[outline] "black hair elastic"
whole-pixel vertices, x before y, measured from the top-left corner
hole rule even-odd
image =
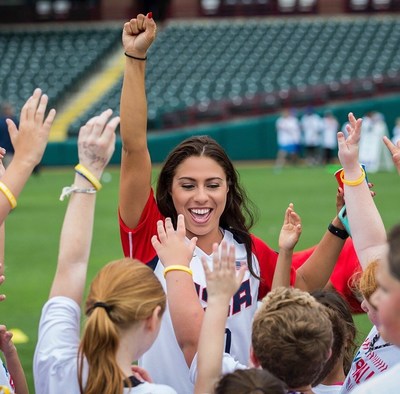
[[[95,308],[100,307],[105,309],[107,313],[110,313],[112,309],[112,307],[106,303],[102,302],[95,302],[91,308],[90,309],[92,312]]]

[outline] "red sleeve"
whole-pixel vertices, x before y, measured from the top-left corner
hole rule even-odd
[[[355,296],[349,284],[349,281],[355,272],[358,272],[362,270],[350,237],[346,242],[340,254],[337,262],[330,278],[330,280],[334,288],[348,301],[353,313],[363,313],[359,300]],[[314,245],[313,247],[305,250],[294,253],[293,260],[293,265],[296,269],[302,265],[314,251],[315,247]]]
[[[259,263],[260,269],[260,275],[261,279],[259,288],[258,299],[260,300],[271,290],[272,282],[277,260],[278,253],[272,249],[260,239],[252,235],[253,247],[253,252],[257,259]],[[295,270],[292,265],[290,277],[290,284],[293,285],[295,281],[296,275]]]
[[[155,199],[153,190],[151,190],[148,200],[145,206],[138,224],[136,228],[132,229],[126,226],[119,214],[120,235],[123,251],[125,256],[137,259],[147,264],[156,258],[156,254],[151,242],[151,237],[157,233],[156,229],[157,227],[157,221],[163,219],[163,217],[159,211]]]

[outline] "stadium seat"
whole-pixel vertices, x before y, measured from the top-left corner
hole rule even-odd
[[[387,10],[390,8],[392,1],[390,0],[372,0],[372,6],[374,10],[380,10],[378,11]]]
[[[355,11],[362,11],[367,9],[369,4],[369,0],[350,0],[350,8]]]
[[[219,5],[220,5],[220,0],[201,0],[201,6],[202,10],[205,15],[213,15],[217,13]]]
[[[312,11],[316,4],[316,0],[298,0],[298,10],[301,12],[307,12]]]
[[[391,82],[398,83],[395,77],[400,70],[400,56],[398,52],[398,41],[400,37],[400,21],[390,17],[342,19],[306,19],[254,20],[186,22],[171,23],[162,30],[150,51],[146,75],[149,127],[172,126],[187,120],[194,121],[218,119],[229,114],[250,114],[269,112],[284,104],[306,106],[309,102],[323,103],[330,99],[365,97],[374,94],[377,90],[388,89]],[[97,109],[107,101],[118,105],[121,82],[93,107]],[[186,118],[183,114],[185,109],[190,113]],[[70,62],[75,63],[77,58],[71,57]]]
[[[296,6],[296,0],[278,0],[278,8],[280,12],[292,12],[295,10]]]
[[[97,68],[99,64],[114,45],[120,42],[120,27],[95,27],[82,29],[74,27],[61,28],[57,26],[44,29],[34,28],[29,28],[28,33],[24,30],[19,31],[15,28],[8,31],[4,27],[0,33],[0,54],[2,58],[0,69],[0,100],[5,99],[12,102],[18,111],[35,87],[40,87],[48,93],[50,105],[55,106],[65,99],[71,89],[76,88],[81,81]]]

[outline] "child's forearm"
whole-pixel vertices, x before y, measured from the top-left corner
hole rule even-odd
[[[4,354],[7,368],[13,380],[15,387],[15,394],[29,394],[29,392],[25,374],[23,369],[18,355],[17,350],[14,346],[10,351]]]
[[[293,249],[289,250],[284,249],[280,249],[274,274],[272,284],[271,290],[276,288],[280,286],[289,287],[290,285],[290,279],[291,267],[292,263]]]
[[[227,312],[229,305],[229,299],[225,299],[215,300],[209,299],[207,309],[205,313],[199,340],[198,353],[198,360],[197,364],[198,370],[197,379],[195,387],[195,394],[208,393],[212,393],[214,385],[218,380],[221,374],[224,341],[225,339],[225,327],[227,316]]]

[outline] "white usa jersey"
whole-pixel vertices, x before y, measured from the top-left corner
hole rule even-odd
[[[253,242],[252,264],[254,272],[262,278],[262,283],[247,271],[242,282],[241,286],[230,302],[229,312],[227,320],[225,338],[225,351],[241,364],[248,365],[251,340],[252,319],[257,307],[257,300],[263,297],[270,288],[277,257],[277,253],[256,237],[252,236]],[[163,316],[159,335],[151,348],[139,361],[140,365],[149,371],[150,375],[155,383],[166,384],[172,387],[180,394],[192,394],[194,387],[189,378],[189,369],[176,339],[168,308]],[[139,223],[135,229],[128,229],[120,218],[121,239],[125,255],[139,260],[146,263],[153,268],[156,275],[166,291],[166,283],[163,275],[164,267],[160,262],[151,244],[151,238],[156,232],[156,221],[164,218],[159,212],[152,193],[151,193]],[[200,257],[205,256],[210,268],[212,268],[212,256],[207,255],[200,249],[196,247],[190,266],[193,272],[193,280],[203,308],[207,308],[207,293],[205,276]],[[237,264],[247,261],[245,246],[237,242],[230,231],[224,230],[224,240],[228,245],[235,244]],[[291,277],[293,283],[295,276],[294,270]]]

